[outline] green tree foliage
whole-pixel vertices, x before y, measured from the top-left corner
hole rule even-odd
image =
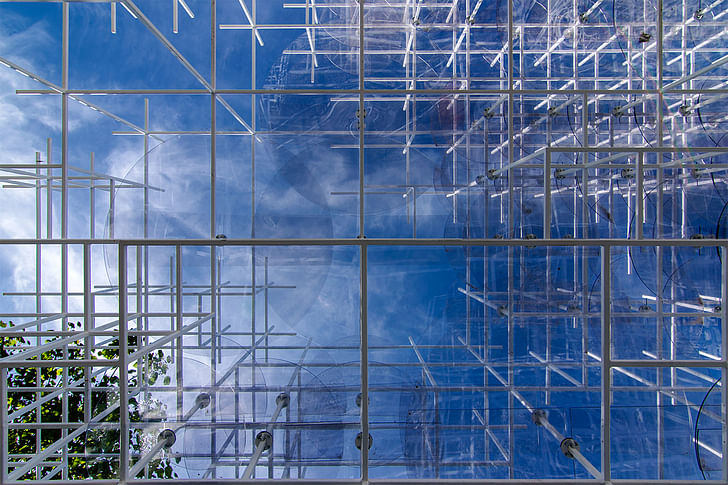
[[[68,478],[79,480],[91,478],[100,479],[118,479],[119,455],[121,443],[119,427],[120,411],[118,407],[95,426],[68,443]],[[39,418],[44,423],[62,422],[64,401],[72,429],[83,424],[86,404],[84,391],[73,390],[65,396],[61,394],[13,420],[12,423],[29,423],[28,428],[10,429],[8,433],[9,455],[20,455],[19,461],[27,460],[62,438],[62,429],[37,429],[32,426]],[[61,367],[17,367],[8,369],[8,415],[57,391],[24,391],[23,388],[62,388],[64,378],[75,387],[85,388],[87,370],[82,367],[67,367],[65,373]],[[118,369],[107,369],[107,371],[87,375],[90,386],[90,415],[94,416],[119,402],[119,382]],[[140,423],[150,417],[159,422],[166,418],[166,408],[160,401],[131,392],[128,404],[130,423]],[[161,377],[166,386],[171,380],[166,374],[171,358],[160,350],[149,355],[146,362],[147,385],[152,385]],[[132,455],[143,454],[156,440],[156,434],[150,435],[142,427],[132,425],[128,440]],[[40,355],[40,360],[55,360],[64,358],[64,351],[71,360],[84,358],[83,339],[64,348],[52,349]],[[176,474],[168,457],[158,457],[146,466],[150,478],[177,478]],[[24,337],[6,337],[0,335],[0,359],[20,352],[32,344]],[[115,339],[92,351],[91,358],[113,360],[119,357],[119,340]],[[135,363],[128,371],[128,386],[131,391],[139,385],[139,372]],[[24,475],[21,479],[33,479],[51,472],[54,467],[41,466]],[[137,336],[128,336],[128,347],[133,350],[137,345]],[[69,330],[81,329],[81,322],[68,322]],[[12,322],[0,322],[0,328],[13,327]],[[61,454],[56,454],[45,461],[60,460]],[[59,472],[53,478],[62,478]]]

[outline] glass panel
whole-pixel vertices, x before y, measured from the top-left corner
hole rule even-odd
[[[726,481],[725,391],[728,260],[728,155],[726,2],[682,0],[244,0],[0,1],[0,458],[0,482],[89,480],[230,482],[251,479],[364,481],[573,480]]]

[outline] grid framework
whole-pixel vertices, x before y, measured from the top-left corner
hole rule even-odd
[[[79,478],[74,470],[108,464],[114,481],[171,480],[184,472],[193,480],[337,478],[338,482],[456,479],[528,481],[537,477],[602,483],[646,479],[701,481],[694,470],[682,473],[669,466],[683,448],[669,443],[685,413],[697,432],[687,437],[704,456],[698,471],[726,482],[725,370],[728,262],[725,257],[723,116],[719,101],[727,95],[721,1],[696,8],[686,2],[610,3],[580,2],[486,5],[481,1],[326,2],[276,5],[271,10],[304,12],[296,23],[258,23],[261,2],[171,2],[171,35],[151,20],[160,8],[128,0],[108,3],[109,35],[121,35],[121,15],[144,28],[199,85],[195,88],[75,89],[69,81],[72,16],[83,2],[60,2],[61,80],[57,85],[3,55],[0,62],[38,85],[15,93],[60,99],[60,144],[51,136],[33,163],[5,163],[4,189],[33,194],[34,237],[0,240],[7,255],[33,249],[34,289],[4,292],[28,310],[4,312],[3,320],[24,320],[1,330],[7,355],[2,356],[2,481]],[[421,254],[425,261],[444,249],[458,279],[449,298],[459,310],[446,314],[449,337],[431,336],[417,322],[382,337],[372,329],[370,316],[383,319],[383,307],[369,302],[374,276],[398,271],[391,262]],[[357,316],[341,328],[356,328],[354,341],[336,344],[321,327],[277,330],[270,301],[307,301],[306,284],[332,277],[331,267],[355,283]],[[159,165],[177,152],[154,152],[204,136],[206,203],[193,231],[174,227],[162,194],[185,194]],[[71,105],[114,121],[114,136],[139,137],[142,157],[128,175],[111,162],[101,171],[91,152],[88,164],[72,162]],[[312,146],[340,159],[354,175],[340,184],[327,180],[316,195],[331,212],[284,202],[285,190],[307,180],[305,171],[290,171],[304,152],[289,145]],[[206,129],[152,129],[150,101],[167,96],[210,100]],[[248,36],[250,79],[243,88],[219,87],[217,47],[229,30]],[[301,34],[279,54],[291,69],[277,76],[256,75],[257,56],[274,35],[287,29]],[[210,41],[208,74],[184,55],[172,37],[198,21],[204,9],[210,22],[194,34]],[[654,412],[655,435],[649,445],[633,443],[623,408]],[[249,188],[230,193],[227,139],[234,139]],[[107,99],[142,97],[143,124],[116,115]],[[319,118],[289,121],[311,99]],[[645,451],[643,475],[624,455]],[[13,451],[13,442],[31,435],[31,453]],[[245,215],[230,211],[228,198],[244,197]],[[533,460],[528,442],[543,434],[545,441]],[[281,215],[288,210],[311,225],[300,227]],[[697,418],[713,422],[699,440]],[[224,23],[233,7],[244,23]],[[422,305],[413,289],[402,301]],[[148,409],[158,405],[174,410],[156,414]],[[59,419],[46,420],[51,408],[58,409]],[[87,220],[74,213],[83,201]],[[591,409],[577,420],[572,409]],[[55,270],[59,288],[48,288]],[[181,25],[180,6],[191,22]],[[398,404],[398,417],[385,411]]]

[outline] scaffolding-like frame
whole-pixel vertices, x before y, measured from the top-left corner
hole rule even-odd
[[[318,29],[352,29],[352,25],[320,25],[314,0],[283,6],[305,10],[303,24],[256,24],[257,1],[239,0],[245,24],[218,24],[216,0],[211,0],[210,79],[204,78],[133,0],[110,1],[112,34],[117,32],[117,3],[145,27],[200,82],[201,89],[75,89],[69,85],[69,2],[62,2],[62,82],[58,86],[1,56],[0,63],[41,84],[43,88],[17,90],[18,95],[45,95],[61,97],[60,161],[51,162],[53,141],[48,138],[45,162],[37,151],[34,164],[2,163],[3,188],[35,190],[35,239],[0,239],[0,247],[34,247],[37,285],[33,292],[6,292],[4,296],[35,298],[35,313],[2,312],[1,318],[26,321],[0,331],[1,336],[36,338],[36,344],[0,360],[0,483],[15,483],[32,470],[36,479],[68,483],[69,443],[119,408],[120,437],[130,435],[129,409],[118,405],[138,393],[150,392],[154,386],[127,386],[129,365],[157,350],[172,354],[176,370],[177,415],[166,428],[174,430],[196,424],[189,419],[202,408],[216,406],[222,382],[246,368],[276,366],[267,357],[277,338],[290,335],[276,330],[267,320],[268,290],[296,288],[268,283],[268,265],[257,269],[257,247],[352,247],[359,251],[360,341],[357,349],[360,381],[345,389],[365,396],[385,390],[369,384],[369,369],[393,364],[371,363],[368,326],[368,249],[376,247],[463,247],[468,284],[472,265],[482,263],[471,251],[507,247],[507,293],[500,294],[460,287],[467,315],[459,342],[474,360],[456,365],[481,367],[508,396],[508,409],[525,409],[552,438],[553,448],[578,461],[588,479],[558,480],[554,483],[645,483],[610,477],[610,406],[615,372],[654,392],[660,426],[662,399],[678,400],[693,410],[701,405],[678,394],[677,371],[697,377],[706,392],[715,378],[697,369],[710,369],[728,380],[728,249],[725,240],[688,234],[686,203],[678,204],[676,194],[686,186],[698,186],[703,175],[725,172],[728,162],[706,164],[705,159],[728,153],[726,146],[692,146],[690,136],[705,127],[689,112],[728,96],[727,82],[712,73],[728,63],[728,55],[696,67],[696,52],[722,53],[718,47],[689,47],[685,32],[697,19],[684,1],[681,22],[664,23],[661,0],[657,0],[656,35],[640,49],[630,42],[625,55],[645,73],[654,48],[656,74],[653,87],[628,69],[628,79],[599,77],[599,56],[619,53],[608,40],[586,57],[570,39],[602,1],[582,13],[573,1],[573,22],[554,37],[550,21],[540,26],[548,30],[545,49],[528,49],[522,40],[530,25],[518,20],[513,3],[508,1],[505,44],[496,49],[479,49],[471,39],[479,29],[493,28],[476,22],[483,0],[441,3],[410,0],[395,2],[343,1],[325,7],[346,9],[359,41],[351,49],[358,62],[358,89],[319,88],[315,82],[319,56],[332,54],[315,46]],[[256,192],[251,188],[251,238],[229,238],[219,233],[216,212],[216,137],[269,135],[256,124],[256,102],[243,117],[224,98],[229,95],[316,95],[352,103],[352,115],[358,118],[358,143],[332,147],[358,150],[358,191],[331,194],[357,197],[358,233],[353,237],[260,239],[255,236]],[[632,315],[612,312],[613,249],[648,247],[656,249],[658,288],[663,288],[662,263],[669,253],[673,270],[679,248],[721,248],[721,295],[697,310],[677,300],[674,279],[668,295],[656,294],[653,315],[676,328],[678,317],[720,318],[721,354],[678,360],[672,340],[666,356],[658,334],[658,354],[643,360],[614,358],[611,342],[612,318]],[[532,362],[514,361],[512,336],[515,323],[516,261],[523,268],[526,248],[544,248],[547,268],[554,248],[570,248],[575,262],[572,298],[582,299],[581,310],[570,309],[569,318],[600,319],[601,354],[584,351],[581,362],[557,363],[548,355],[532,354]],[[169,136],[210,136],[210,208],[209,239],[156,239],[148,234],[149,191],[163,191],[148,180],[149,142]],[[303,389],[299,373],[310,349],[325,349],[310,341],[284,349],[298,353],[288,385],[271,386],[263,393],[276,399],[275,410],[250,422],[249,432],[258,437],[247,450],[236,449],[231,456],[236,482],[266,475],[284,484],[305,477],[306,461],[300,457],[301,442],[271,448],[265,436],[298,424],[289,405]],[[600,463],[593,463],[550,422],[547,415],[529,402],[513,380],[518,367],[541,367],[546,378],[545,395],[566,390],[550,383],[555,373],[573,384],[565,391],[588,390],[587,368],[600,368],[601,410]],[[76,101],[129,128],[114,134],[144,137],[144,177],[140,182],[95,170],[92,152],[88,169],[73,165],[69,157],[69,103]],[[210,96],[210,131],[150,130],[148,98],[144,105],[144,127],[136,125],[87,100],[86,95],[168,95]],[[443,148],[417,139],[417,103],[437,103],[444,99],[467,107],[448,132],[452,185],[435,188],[410,182],[411,155],[415,150]],[[268,30],[302,29],[311,49],[285,51],[285,55],[310,57],[311,89],[258,88],[255,55]],[[422,9],[448,9],[447,22],[428,26],[452,30],[449,77],[424,78],[417,73],[417,49]],[[251,89],[218,89],[216,75],[216,37],[228,29],[251,32]],[[16,422],[21,414],[8,412],[8,373],[16,368],[62,368],[62,389],[34,388],[36,423]],[[367,235],[366,195],[403,194],[411,238],[378,238]],[[66,396],[79,391],[91,402],[90,373],[101,367],[119,370],[119,401],[95,417],[87,404],[83,424],[69,422]],[[422,238],[417,235],[417,197],[449,197],[454,221],[467,220],[464,238]],[[471,303],[507,319],[507,374],[488,360],[488,340],[475,342],[471,333]],[[390,29],[405,36],[404,48],[384,53],[402,57],[406,77],[369,77],[366,62],[377,50],[368,46],[366,29]],[[114,195],[121,188],[143,191],[144,237],[118,237],[114,231]],[[405,169],[405,184],[368,185],[365,176],[365,151],[372,149],[401,150]],[[475,411],[485,438],[503,459],[478,461],[478,465],[508,468],[509,480],[475,480],[484,483],[534,483],[516,478],[513,411],[507,424],[508,444],[501,443],[487,414]],[[186,388],[182,368],[185,336],[196,336],[199,349],[210,350],[212,387]],[[108,483],[160,483],[166,480],[136,477],[170,444],[162,438],[144,454],[133,456],[128,446],[118,448],[119,478]],[[9,456],[9,430],[24,429],[62,429],[61,439],[30,456]],[[541,171],[542,234],[533,235],[517,222],[528,176]],[[221,280],[219,249],[231,247],[250,249],[251,285],[229,285]],[[368,129],[364,118],[370,103],[402,101],[406,128],[395,133]],[[501,234],[471,235],[470,199],[498,199]],[[589,228],[615,213],[612,203],[615,192],[634,202],[634,228],[621,237],[610,224],[607,237]],[[249,296],[253,306],[250,329],[239,333],[224,327],[220,298]],[[74,189],[90,191],[89,238],[70,238],[69,192]],[[183,282],[183,249],[193,247],[209,249],[209,286]],[[358,468],[358,479],[336,479],[336,483],[402,483],[398,480],[370,478],[370,468],[403,465],[396,462],[375,462],[362,445],[356,460],[317,464]],[[380,348],[411,353],[411,365],[422,369],[422,381],[435,396],[451,391],[439,386],[421,346],[411,338],[408,344]],[[93,249],[102,247],[117,255],[117,285],[93,286]],[[554,194],[573,195],[574,218],[572,238],[553,237]],[[61,248],[61,293],[42,290],[42,258],[45,248]],[[594,62],[594,78],[559,79],[551,76],[552,57],[571,55],[575,64]],[[230,369],[216,369],[223,335],[250,337],[250,344]],[[664,222],[663,197],[671,196],[674,225],[671,233],[658,221],[653,238],[645,237],[646,199],[652,192],[657,199],[655,219]],[[169,284],[153,285],[148,273],[150,247],[170,247]],[[599,312],[590,313],[586,304],[587,258],[598,250],[600,263]],[[187,483],[232,482],[215,474],[233,440],[218,444],[212,433],[208,474]],[[469,72],[475,56],[493,56],[502,76],[492,87]],[[704,413],[722,425],[722,449],[705,448],[720,458],[728,456],[728,392],[721,386],[721,414]],[[69,291],[69,249],[83,251],[83,293]],[[526,63],[529,53],[546,65],[545,88],[527,88]],[[368,437],[378,426],[370,422],[369,399],[361,399],[358,420],[340,425]],[[95,234],[98,190],[109,191],[108,232],[102,239]],[[615,135],[615,121],[639,106],[643,119],[654,118],[654,145],[646,139],[635,113]],[[61,422],[47,423],[39,420],[41,401],[59,398],[64,402]],[[118,358],[103,360],[91,355],[101,337],[118,339]],[[38,360],[41,353],[60,348],[64,355],[81,340],[85,359]],[[670,382],[649,382],[628,369],[641,367],[672,370]],[[401,11],[401,23],[369,23],[368,12],[386,8]],[[241,124],[239,131],[219,131],[216,125],[218,104]],[[570,108],[581,113],[581,125],[568,131],[554,119]],[[118,312],[97,312],[93,303],[99,295],[119,297]],[[194,13],[184,0],[172,1],[173,33],[179,32],[179,5],[194,20]],[[170,296],[170,312],[151,312],[148,296]],[[590,211],[589,198],[607,194],[610,200],[606,215]],[[576,173],[582,180],[570,188],[554,190],[551,184]],[[61,312],[43,311],[43,297],[60,296]],[[53,190],[60,192],[60,234],[55,235]],[[169,331],[150,330],[149,318],[170,318]],[[612,185],[616,169],[635,182],[626,189]],[[264,293],[265,321],[256,323],[256,294]],[[663,59],[674,54],[665,65],[681,64],[680,76],[665,76]],[[475,150],[483,150],[485,173],[469,163]],[[681,47],[664,49],[665,39],[682,33]],[[71,382],[70,368],[84,368],[85,382]],[[525,141],[542,124],[547,142]],[[397,143],[368,143],[371,134],[399,139]],[[69,298],[83,297],[83,312],[70,311]],[[591,161],[566,165],[560,157],[575,154]],[[196,313],[183,311],[188,296],[200,300]],[[473,99],[488,105],[480,117],[471,113]],[[539,98],[539,113],[526,113],[527,100]],[[658,441],[659,480],[663,480],[663,442]],[[635,38],[640,22],[625,25],[627,39]],[[255,180],[255,144],[251,142],[251,180]],[[495,113],[500,131],[492,136],[488,131]],[[502,179],[508,184],[499,192],[487,184]],[[129,337],[139,337],[145,344],[129,349]],[[438,476],[405,483],[446,482]],[[188,411],[185,392],[198,393]],[[572,366],[581,370],[583,380],[564,370]],[[721,5],[719,0],[702,9],[702,16]],[[85,322],[80,330],[68,326],[75,318]],[[723,465],[721,482],[728,483],[728,466]],[[480,389],[487,395],[491,386],[487,378]],[[231,426],[211,420],[204,427]],[[255,396],[256,388],[235,390]],[[542,318],[564,318],[543,311]],[[379,82],[403,87],[378,88]],[[114,319],[97,327],[96,319]],[[491,227],[485,210],[483,228]],[[558,298],[546,291],[544,301]],[[707,89],[697,80],[715,83]],[[447,88],[432,87],[445,80]]]

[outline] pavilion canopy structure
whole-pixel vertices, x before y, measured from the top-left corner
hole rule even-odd
[[[728,482],[728,307],[728,0],[79,0],[0,3],[0,482],[211,483],[266,479],[353,484],[534,482],[610,484]]]

